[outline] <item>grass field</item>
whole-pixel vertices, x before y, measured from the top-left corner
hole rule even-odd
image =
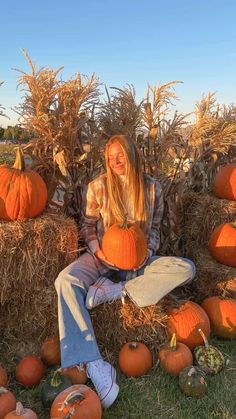
[[[156,364],[150,373],[144,377],[136,379],[132,378],[127,378],[118,371],[118,382],[120,386],[120,393],[118,399],[110,409],[103,412],[103,419],[139,419],[143,418],[148,419],[211,419],[215,418],[224,419],[236,419],[236,342],[212,339],[210,343],[217,346],[224,354],[228,360],[228,365],[222,372],[215,376],[207,377],[208,387],[207,393],[202,399],[193,399],[182,394],[178,385],[178,379],[168,375]],[[49,411],[44,410],[41,404],[40,397],[40,385],[30,390],[24,389],[17,384],[12,375],[10,387],[19,400],[23,402],[26,406],[31,406],[38,414],[40,419],[50,419]]]

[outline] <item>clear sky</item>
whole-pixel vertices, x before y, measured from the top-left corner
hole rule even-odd
[[[146,88],[148,82],[152,85],[164,83],[175,80],[180,80],[184,83],[176,86],[176,92],[179,100],[176,104],[177,111],[186,113],[193,111],[195,103],[202,95],[216,90],[217,101],[221,104],[236,103],[236,0],[228,0],[106,0],[6,0],[1,2],[0,13],[0,80],[5,82],[0,88],[0,104],[6,108],[5,112],[12,120],[0,119],[0,126],[17,123],[17,115],[9,109],[21,101],[21,93],[16,89],[18,74],[12,68],[17,68],[28,72],[28,66],[20,48],[24,48],[34,63],[40,67],[45,66],[54,69],[64,66],[62,75],[65,80],[71,77],[77,72],[90,76],[94,71],[101,82],[109,86],[124,87],[126,83],[133,84],[136,90],[138,100],[145,96]]]

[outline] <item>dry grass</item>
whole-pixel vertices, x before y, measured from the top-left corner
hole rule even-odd
[[[181,247],[183,252],[187,255],[192,254],[200,248],[207,247],[210,236],[213,230],[222,223],[231,222],[235,220],[236,216],[236,202],[217,198],[212,194],[199,194],[194,192],[190,192],[183,195],[180,208],[179,208],[182,226],[181,229]]]

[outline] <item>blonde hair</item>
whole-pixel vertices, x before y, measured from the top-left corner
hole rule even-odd
[[[109,146],[115,143],[119,144],[123,152],[126,159],[126,176],[129,194],[129,205],[132,211],[135,216],[135,220],[139,223],[144,232],[146,229],[148,218],[147,207],[146,202],[147,198],[145,190],[143,173],[142,172],[142,168],[141,157],[134,141],[125,136],[125,135],[113,135],[107,142],[105,150],[105,158],[107,174],[108,195],[110,203],[109,212],[110,210],[110,225],[116,222],[123,222],[125,218],[126,212],[122,198],[122,189],[120,180],[118,175],[115,174],[111,169],[109,163],[109,158],[108,154],[109,150]]]

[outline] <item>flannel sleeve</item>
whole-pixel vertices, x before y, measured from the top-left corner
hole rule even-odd
[[[147,242],[149,253],[152,255],[156,253],[160,246],[160,227],[161,221],[163,217],[164,207],[163,192],[160,183],[156,180],[155,179],[154,190],[154,203],[153,216],[152,220],[151,227],[148,237],[148,244]]]
[[[96,189],[94,183],[90,183],[84,191],[83,193],[82,216],[82,226],[80,231],[82,237],[89,248],[93,253],[100,249],[99,243],[97,235],[97,222],[100,217],[100,207],[96,197]]]

